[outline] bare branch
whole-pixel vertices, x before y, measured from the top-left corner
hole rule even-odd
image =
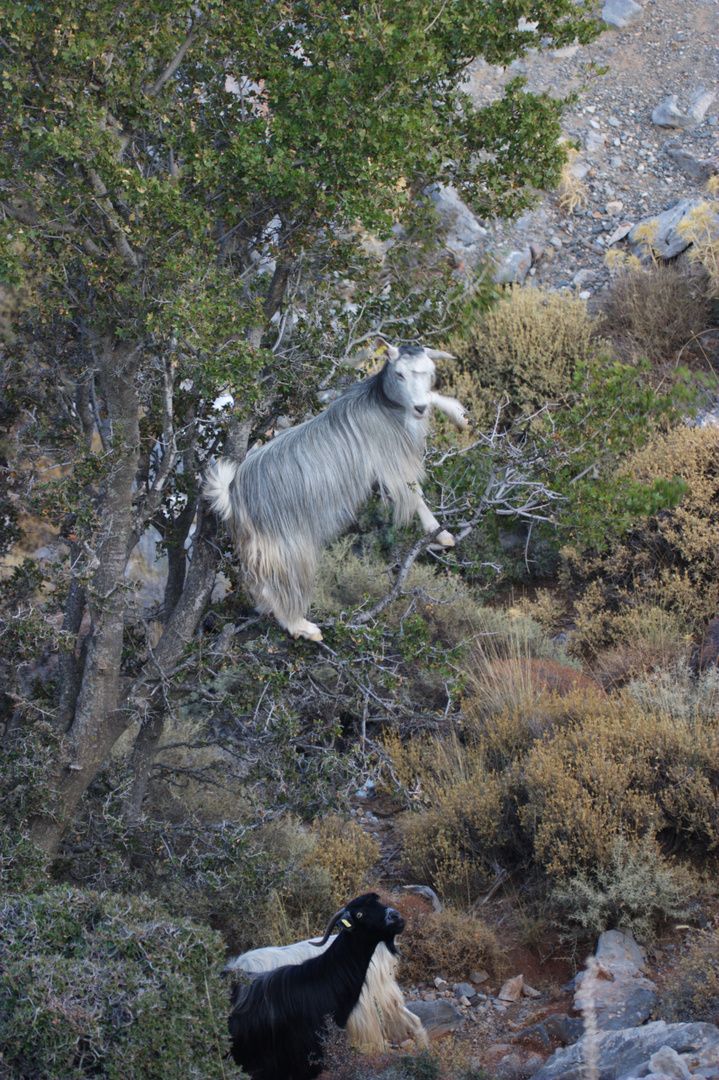
[[[198,23],[190,32],[172,59],[152,86],[145,90],[146,96],[153,97],[157,95],[174,74],[182,61],[187,52],[196,39],[202,24]]]
[[[96,203],[105,215],[115,248],[127,266],[135,270],[139,270],[141,266],[140,258],[134,251],[128,241],[123,227],[117,216],[108,191],[96,170],[91,168],[88,171],[88,176],[95,198]]]

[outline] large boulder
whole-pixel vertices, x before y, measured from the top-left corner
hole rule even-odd
[[[719,1048],[719,1028],[707,1023],[685,1023],[669,1024],[661,1020],[640,1027],[616,1031],[603,1031],[587,1033],[575,1044],[556,1051],[534,1075],[533,1080],[575,1080],[582,1075],[592,1075],[595,1080],[627,1080],[649,1073],[649,1059],[666,1046],[685,1059],[691,1073],[703,1059],[709,1061]],[[594,1063],[594,1072],[590,1068],[589,1063]]]

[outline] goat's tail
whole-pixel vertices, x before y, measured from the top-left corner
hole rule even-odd
[[[238,466],[227,458],[221,458],[208,469],[203,487],[203,494],[210,504],[213,511],[224,521],[229,521],[233,515],[230,487],[235,478]]]

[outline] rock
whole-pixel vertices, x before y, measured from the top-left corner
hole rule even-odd
[[[493,275],[493,279],[496,284],[522,283],[526,278],[532,263],[532,255],[530,247],[524,249],[512,251],[509,255],[505,257],[500,266]]]
[[[430,1002],[426,1001],[411,1002],[406,1005],[407,1009],[418,1016],[430,1037],[435,1038],[457,1029],[463,1021],[463,1015],[457,1007],[445,999]]]
[[[555,1039],[564,1045],[572,1044],[582,1037],[584,1030],[584,1021],[579,1017],[570,1017],[566,1014],[554,1014],[544,1019],[544,1025],[550,1037]]]
[[[531,1041],[536,1039],[542,1041],[548,1048],[551,1044],[550,1040],[554,1039],[564,1046],[572,1044],[584,1034],[584,1023],[580,1017],[570,1017],[566,1014],[554,1014],[546,1017],[543,1021],[524,1030],[518,1035],[519,1039]]]
[[[599,937],[595,956],[596,960],[615,974],[635,975],[640,973],[645,964],[645,954],[643,948],[636,942],[631,934],[616,930],[603,932]]]
[[[639,1067],[647,1064],[652,1055],[666,1046],[684,1054],[695,1054],[719,1046],[719,1028],[707,1023],[687,1023],[669,1024],[661,1020],[637,1028],[615,1031],[601,1031],[591,1036],[593,1043],[591,1050],[586,1044],[589,1036],[585,1035],[572,1046],[556,1051],[534,1075],[533,1080],[577,1080],[586,1061],[592,1058],[597,1062],[595,1080],[617,1080],[631,1077]]]
[[[696,179],[704,182],[712,175],[719,171],[719,163],[715,160],[700,160],[691,152],[674,143],[667,143],[664,148],[665,152],[677,165],[686,174]]]
[[[136,582],[136,589],[132,597],[132,602],[142,609],[155,607],[163,602],[168,570],[168,557],[158,549],[162,537],[153,526],[148,526],[133,549],[128,559],[125,572],[126,580]]]
[[[650,1056],[649,1063],[650,1069],[656,1073],[662,1073],[671,1078],[679,1078],[683,1080],[690,1077],[691,1073],[686,1063],[672,1047],[665,1045]]]
[[[601,1031],[620,1030],[640,1025],[646,1021],[657,1001],[654,984],[640,974],[644,967],[644,952],[631,935],[616,931],[608,931],[600,936],[595,956],[588,968],[576,977],[574,1004]]]
[[[632,0],[606,0],[602,10],[602,17],[605,23],[616,28],[622,29],[634,25],[642,18],[643,12],[642,7]]]
[[[471,998],[475,995],[475,989],[471,984],[464,982],[455,985],[454,990],[456,997],[460,998],[464,997]]]
[[[585,148],[588,153],[595,153],[600,150],[604,149],[605,143],[605,137],[602,133],[592,129],[585,134],[584,141]]]
[[[638,256],[648,259],[648,252],[642,252],[642,248],[646,243],[646,238],[636,234],[643,226],[649,226],[652,232],[651,245],[657,255],[666,259],[676,256],[689,246],[689,241],[676,230],[678,226],[695,206],[701,205],[702,200],[697,198],[685,199],[678,200],[672,207],[653,217],[645,219],[634,226],[627,236],[629,244],[637,247]],[[717,222],[717,230],[719,234],[719,215],[714,215]]]
[[[572,175],[575,179],[582,180],[591,172],[592,165],[580,159],[573,161],[570,170]]]
[[[672,94],[653,110],[652,115],[652,121],[656,126],[671,127],[683,127],[687,126],[687,118],[681,111],[678,106],[678,100],[677,95]],[[689,125],[694,124],[694,120],[688,120]]]
[[[447,248],[455,254],[460,261],[474,266],[484,256],[484,241],[488,234],[486,229],[481,225],[472,211],[462,200],[453,187],[441,184],[433,184],[426,191],[434,206],[446,235],[445,242]]]
[[[490,977],[486,971],[482,970],[478,970],[471,973],[469,977],[471,982],[474,984],[481,984],[487,981]]]
[[[366,800],[376,798],[376,785],[374,781],[370,779],[368,779],[361,788],[355,792],[355,796],[361,799],[365,799]]]
[[[568,59],[573,57],[578,53],[580,46],[575,44],[551,50],[550,55],[554,59]]]
[[[547,1030],[545,1024],[540,1022],[523,1030],[518,1034],[517,1038],[521,1040],[532,1041],[540,1041],[549,1049],[551,1046],[550,1038]]]
[[[435,987],[438,989],[445,987],[447,984],[446,980],[445,980],[440,977],[435,977],[434,982]]]
[[[605,208],[606,213],[610,216],[615,216],[619,214],[624,206],[624,202],[617,200],[611,200],[606,203]]]
[[[607,238],[605,242],[607,247],[608,247],[616,243],[620,240],[627,236],[633,227],[633,223],[628,223],[617,227]]]
[[[697,125],[702,121],[706,112],[709,107],[716,99],[716,94],[711,92],[700,89],[690,96],[690,105],[686,115]]]
[[[524,979],[521,974],[506,981],[501,988],[498,995],[500,1001],[514,1002],[520,999]]]
[[[538,998],[542,996],[541,992],[525,983],[524,983],[522,987],[522,996],[529,998]]]
[[[572,279],[573,286],[580,287],[594,279],[596,275],[594,270],[590,268],[584,268],[576,273]]]

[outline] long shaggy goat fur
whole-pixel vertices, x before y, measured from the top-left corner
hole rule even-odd
[[[337,921],[343,928],[326,951],[297,965],[286,965],[258,975],[247,985],[237,987],[233,992],[231,1013],[228,1022],[234,1060],[255,1080],[313,1080],[322,1070],[323,1042],[329,1020],[344,1029],[359,999],[372,957],[378,944],[382,941],[392,956],[396,951],[394,939],[404,928],[404,920],[398,912],[382,904],[375,892],[354,899],[331,919],[321,945],[325,943]]]
[[[422,1046],[428,1046],[427,1035],[419,1018],[406,1008],[401,990],[396,980],[398,957],[389,950],[384,942],[380,942],[373,953],[358,1002],[347,1020],[346,1030],[349,1041],[362,1052],[382,1051],[389,1042],[398,1043],[412,1037]],[[238,970],[255,974],[273,970],[284,965],[298,965],[333,944],[333,938],[320,947],[308,939],[289,945],[253,949],[229,961],[223,970],[227,973]]]
[[[350,388],[321,414],[284,432],[250,454],[239,467],[225,458],[216,463],[207,476],[204,492],[214,511],[226,521],[241,561],[248,589],[261,613],[272,614],[291,634],[321,641],[319,628],[304,618],[310,603],[318,556],[324,547],[351,525],[360,506],[377,487],[382,498],[393,505],[395,519],[404,525],[416,512],[427,533],[441,528],[423,501],[420,486],[428,418],[432,405],[442,409],[460,429],[468,424],[461,403],[433,393],[434,358],[448,356],[421,348],[390,349],[390,358],[380,372]],[[440,530],[436,540],[445,547],[455,544],[451,534]]]

